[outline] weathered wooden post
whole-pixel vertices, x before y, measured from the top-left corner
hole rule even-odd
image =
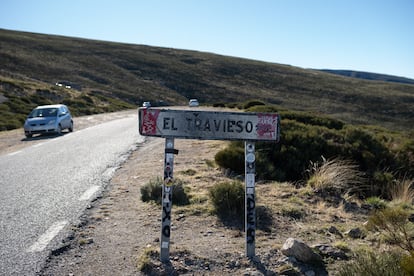
[[[246,256],[250,258],[255,257],[255,239],[256,223],[255,200],[255,146],[254,142],[245,141],[245,146],[245,226],[246,248]]]

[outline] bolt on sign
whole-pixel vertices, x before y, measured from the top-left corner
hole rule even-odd
[[[255,239],[256,223],[255,200],[255,141],[261,141],[278,142],[280,137],[280,119],[278,114],[272,113],[217,112],[213,111],[191,110],[178,110],[147,108],[139,108],[139,133],[144,136],[149,136],[166,138],[165,145],[164,174],[164,181],[162,189],[162,215],[161,238],[161,262],[169,261],[169,252],[171,229],[171,220],[174,154],[178,154],[178,150],[174,149],[174,138],[212,140],[245,140],[245,222],[246,256],[252,258],[255,254]]]

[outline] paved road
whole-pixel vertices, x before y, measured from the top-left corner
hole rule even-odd
[[[137,126],[137,115],[131,114],[126,117],[57,137],[50,137],[36,144],[11,153],[0,156],[0,275],[35,275],[41,268],[50,251],[57,246],[72,223],[76,222],[89,203],[104,187],[109,181],[116,168],[143,139],[138,133]]]

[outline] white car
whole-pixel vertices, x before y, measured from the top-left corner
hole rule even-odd
[[[190,107],[198,107],[199,105],[199,103],[197,99],[190,99],[189,104]]]
[[[143,101],[142,107],[146,107],[147,108],[151,107],[151,103],[148,101],[144,102]]]
[[[70,112],[66,105],[58,104],[56,105],[49,105],[39,106],[32,110],[28,116],[24,124],[24,129],[25,135],[28,139],[34,135],[32,134],[41,134],[52,133],[61,134],[62,129],[68,129],[71,133],[73,130],[73,120]]]

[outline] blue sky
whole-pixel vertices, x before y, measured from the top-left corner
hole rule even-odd
[[[305,68],[332,69],[346,69],[382,73],[406,77],[414,79],[414,0],[248,0],[89,0],[0,0],[0,28],[14,30],[85,38],[201,51],[291,65]]]

